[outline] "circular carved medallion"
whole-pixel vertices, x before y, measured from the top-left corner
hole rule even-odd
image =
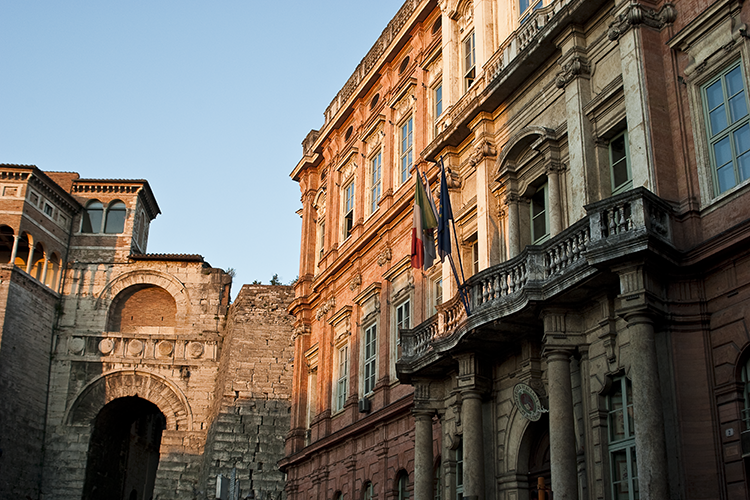
[[[141,340],[133,339],[128,344],[128,354],[132,356],[137,356],[142,353],[144,348],[144,344]]]
[[[157,346],[157,352],[160,357],[168,357],[172,355],[173,350],[173,346],[171,342],[165,341],[160,341]]]
[[[204,347],[202,343],[196,342],[190,342],[187,346],[187,353],[189,357],[193,358],[197,358],[202,355],[204,351]]]
[[[84,351],[85,345],[85,340],[79,337],[73,337],[68,340],[68,347],[70,352],[76,354],[80,354]]]
[[[115,342],[111,339],[105,338],[100,341],[98,346],[101,353],[105,355],[111,354],[114,350],[115,346]]]
[[[542,407],[538,396],[531,387],[523,383],[515,385],[513,392],[515,403],[522,415],[529,420],[536,421],[541,417],[541,413],[545,411]]]

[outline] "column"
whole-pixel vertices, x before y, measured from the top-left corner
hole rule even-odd
[[[34,254],[34,247],[31,243],[31,240],[29,243],[29,248],[28,259],[26,269],[25,271],[30,275],[31,273]]]
[[[631,355],[631,373],[635,422],[635,437],[639,491],[641,500],[667,500],[669,496],[667,458],[661,395],[658,371],[658,363],[655,345],[655,336],[652,318],[645,311],[626,314],[625,318],[629,324]]]
[[[560,196],[558,166],[556,165],[551,165],[547,167],[548,191],[548,205],[547,209],[549,214],[550,228],[550,237],[553,237],[562,231],[562,206]]]
[[[40,282],[41,280],[42,284],[46,284],[47,280],[47,273],[49,261],[48,256],[45,254],[43,267],[42,272],[40,278]]]
[[[432,417],[434,412],[423,410],[414,410],[415,424],[414,486],[414,496],[415,500],[430,500],[434,498],[433,491],[433,448]]]
[[[20,237],[21,236],[15,235],[14,236],[14,240],[11,254],[9,264],[15,264],[15,260],[17,255],[18,245]]]
[[[519,197],[514,194],[507,194],[505,202],[508,207],[508,260],[518,255],[520,251],[520,243],[519,239],[520,235],[519,230],[519,211],[518,207]]]
[[[546,353],[549,389],[550,454],[552,491],[556,500],[578,499],[576,451],[570,368],[570,360],[571,350],[554,348]]]
[[[484,467],[482,409],[481,402],[481,393],[476,390],[462,391],[463,454],[464,464],[463,478],[464,486],[464,498],[479,500],[484,500]]]

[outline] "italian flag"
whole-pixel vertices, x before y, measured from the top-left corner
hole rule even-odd
[[[411,251],[411,267],[420,269],[424,266],[425,248],[425,239],[427,235],[433,235],[432,231],[437,225],[437,221],[433,210],[429,202],[425,188],[418,170],[416,170],[415,189],[415,197],[414,206]]]

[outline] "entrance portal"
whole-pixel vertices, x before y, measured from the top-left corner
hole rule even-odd
[[[89,447],[82,500],[148,500],[152,497],[157,470],[162,432],[165,427],[166,419],[156,405],[142,398],[129,396],[114,399],[103,408],[96,417]]]

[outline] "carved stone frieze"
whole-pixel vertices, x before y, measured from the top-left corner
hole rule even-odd
[[[675,6],[671,3],[664,4],[659,11],[649,9],[638,3],[632,2],[627,6],[623,12],[616,16],[615,20],[611,22],[607,34],[608,38],[612,41],[618,40],[620,36],[633,27],[643,25],[660,30],[665,26],[672,24],[676,20],[677,12]]]

